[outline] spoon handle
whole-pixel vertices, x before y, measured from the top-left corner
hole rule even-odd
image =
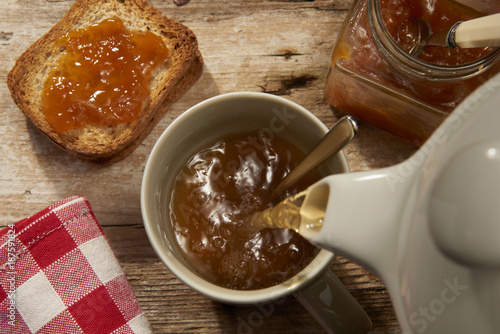
[[[462,22],[458,25],[455,32],[454,41],[456,45],[462,48],[484,47],[489,46],[500,46],[500,13],[490,15]],[[453,41],[453,36],[449,36],[451,44]]]
[[[338,121],[319,142],[293,170],[283,178],[276,188],[272,192],[273,197],[275,197],[324,162],[330,157],[338,152],[354,138],[358,130],[357,124],[351,116],[345,116]]]

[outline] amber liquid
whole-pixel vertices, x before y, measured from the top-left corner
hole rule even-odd
[[[248,236],[254,234],[265,228],[276,228],[291,229],[299,233],[301,222],[301,208],[306,195],[306,191],[304,191],[289,197],[274,206],[262,211],[256,211],[250,218],[249,216],[245,224],[245,232]]]
[[[282,200],[299,192],[320,178],[318,174],[310,175],[276,199],[271,198],[271,192],[285,175],[303,158],[305,154],[285,140],[275,135],[271,138],[255,131],[230,135],[217,141],[193,156],[185,165],[176,178],[170,202],[171,219],[179,246],[188,264],[201,276],[218,285],[233,289],[260,289],[281,283],[302,270],[317,255],[318,249],[309,243],[292,229],[260,228],[248,234],[249,219],[255,212],[264,211]]]

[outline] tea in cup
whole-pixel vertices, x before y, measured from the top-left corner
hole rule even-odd
[[[328,132],[327,127],[309,111],[286,99],[265,93],[242,92],[219,95],[194,106],[176,119],[162,134],[153,148],[145,169],[141,192],[141,206],[145,228],[151,243],[157,254],[172,272],[187,285],[213,300],[235,305],[254,305],[271,301],[293,294],[319,321],[329,331],[340,333],[360,333],[369,329],[371,324],[365,312],[328,268],[335,255],[327,251],[317,249],[291,230],[268,230],[251,237],[240,234],[238,227],[247,215],[273,204],[273,200],[268,197],[272,187]],[[348,167],[344,156],[338,153],[317,171],[316,179],[330,174],[348,172]],[[288,189],[284,196],[294,194],[298,189]],[[312,179],[304,181],[300,188],[312,183]],[[320,296],[334,296],[328,300]]]

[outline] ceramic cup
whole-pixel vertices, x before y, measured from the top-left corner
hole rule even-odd
[[[214,284],[197,275],[186,263],[177,246],[177,241],[170,221],[168,205],[172,188],[177,174],[186,161],[209,142],[232,133],[258,129],[270,135],[280,135],[303,151],[309,151],[328,130],[322,122],[306,109],[284,98],[264,93],[241,92],[220,95],[202,102],[183,113],[165,130],[156,143],[148,159],[144,173],[141,191],[141,206],[144,225],[151,244],[159,257],[176,276],[193,289],[214,300],[234,305],[259,305],[278,300],[292,294],[303,304],[328,332],[341,333],[364,333],[370,328],[371,323],[365,312],[332,272],[328,268],[335,255],[325,250],[321,250],[311,263],[296,275],[280,284],[263,289],[247,291],[227,289]],[[333,157],[322,167],[324,175],[348,172],[348,167],[344,154],[340,153]]]

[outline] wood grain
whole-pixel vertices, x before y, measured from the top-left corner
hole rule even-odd
[[[322,329],[292,296],[273,308],[268,316],[255,307],[235,307],[213,302],[193,291],[172,275],[156,256],[147,239],[142,223],[140,208],[140,188],[142,175],[149,152],[162,131],[183,111],[203,100],[218,94],[236,91],[257,91],[280,95],[300,104],[315,114],[329,127],[342,116],[342,112],[333,109],[323,100],[323,86],[329,64],[329,55],[352,0],[284,1],[210,1],[192,0],[184,6],[177,6],[170,0],[149,1],[167,15],[189,26],[197,36],[205,62],[204,75],[170,110],[139,148],[127,159],[107,167],[91,165],[68,156],[50,142],[26,120],[13,103],[5,83],[7,74],[19,55],[63,16],[72,4],[70,0],[8,0],[0,3],[0,147],[0,226],[5,226],[73,194],[87,196],[152,326],[155,333],[323,333]],[[367,270],[343,258],[337,257],[331,268],[365,309],[373,321],[373,333],[399,333],[398,326],[389,297],[382,282]],[[359,135],[344,150],[352,171],[361,171],[393,165],[407,158],[415,151],[415,147],[365,124],[360,124]]]

